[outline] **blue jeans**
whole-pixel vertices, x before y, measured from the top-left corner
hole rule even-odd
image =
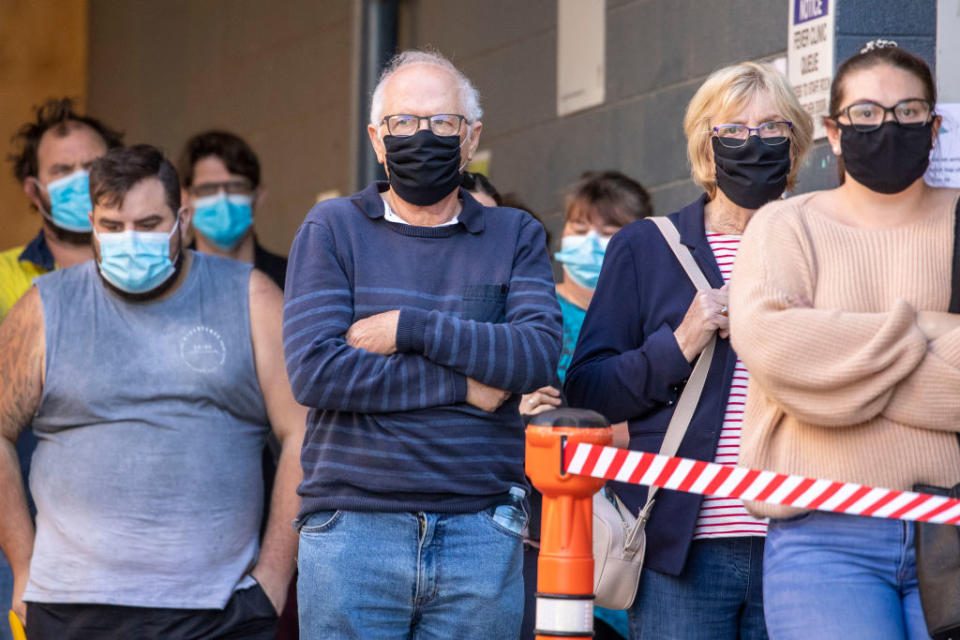
[[[301,638],[305,640],[400,640],[512,640],[519,636],[523,605],[521,530],[513,531],[492,520],[492,508],[477,513],[461,514],[322,511],[310,515],[300,529],[298,596]]]
[[[764,592],[767,625],[772,637],[777,639],[842,638],[846,640],[909,640],[929,639],[920,604],[915,563],[914,529],[912,523],[890,520],[816,512],[809,512],[797,517],[771,521],[765,557]]]
[[[693,542],[681,576],[666,575],[644,568],[636,602],[629,611],[630,634],[631,640],[766,640],[767,636],[763,618],[763,602],[762,587],[764,538],[758,536],[704,539]]]

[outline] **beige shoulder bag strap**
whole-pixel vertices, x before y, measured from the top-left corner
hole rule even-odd
[[[716,336],[715,334],[702,351],[677,403],[659,452],[661,455],[674,456],[679,448],[700,399],[715,350]],[[713,289],[687,247],[681,244],[679,234],[673,223],[666,217],[652,217],[647,219],[656,225],[690,279],[698,290]],[[647,500],[627,538],[626,549],[635,549],[641,542],[639,534],[643,529],[653,507],[655,496],[659,487],[651,486],[648,492]]]

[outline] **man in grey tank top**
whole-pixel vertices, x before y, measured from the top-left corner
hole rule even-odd
[[[282,293],[265,275],[243,263],[184,250],[183,241],[191,213],[181,207],[177,172],[156,148],[141,145],[112,151],[95,163],[90,173],[95,260],[40,277],[0,326],[0,546],[15,570],[14,610],[26,624],[30,640],[122,638],[271,638],[295,564],[297,535],[290,525],[299,508],[300,454],[307,411],[292,399],[281,346]],[[270,424],[282,448],[263,545],[258,536],[263,500],[260,454]],[[27,510],[14,445],[20,431],[32,427],[39,437],[29,481],[38,508],[35,533]]]

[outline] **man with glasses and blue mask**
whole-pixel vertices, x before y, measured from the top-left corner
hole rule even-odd
[[[259,159],[252,148],[239,136],[223,130],[209,130],[192,136],[185,145],[179,160],[183,204],[190,210],[194,237],[193,248],[202,253],[221,256],[250,264],[268,276],[282,291],[286,275],[287,259],[264,249],[257,240],[253,227],[256,210],[263,197]],[[280,452],[279,442],[269,433],[263,455],[263,478],[267,508]],[[281,632],[277,639],[295,636],[297,623],[295,581],[291,581],[287,604],[280,621]]]
[[[253,150],[242,138],[226,131],[210,130],[195,135],[186,142],[179,163],[184,203],[192,212],[192,226],[195,233],[196,249],[203,253],[223,256],[251,264],[265,273],[282,289],[284,285],[287,262],[286,258],[269,252],[260,245],[253,230],[254,217],[263,198],[259,160]]]
[[[307,411],[294,401],[284,367],[281,339],[282,293],[265,275],[243,263],[188,251],[182,244],[191,213],[181,206],[178,173],[156,148],[141,145],[112,150],[90,167],[91,222],[95,260],[39,277],[0,326],[0,344],[9,345],[0,355],[0,400],[0,546],[11,560],[15,578],[13,607],[33,640],[107,638],[272,638],[295,564],[297,535],[289,526],[298,509],[299,457]],[[30,480],[38,508],[35,534],[26,506],[13,444],[20,432],[31,424],[39,439]],[[265,536],[259,535],[263,496],[259,465],[269,424],[282,450]]]
[[[372,98],[369,138],[390,180],[373,184],[353,196],[321,202],[309,212],[292,245],[284,308],[284,342],[291,383],[298,401],[311,408],[302,458],[298,600],[302,638],[357,639],[428,637],[486,640],[518,637],[523,607],[521,539],[525,523],[524,432],[518,409],[520,395],[554,381],[561,340],[561,320],[542,226],[525,212],[505,207],[483,207],[460,187],[461,172],[477,148],[482,125],[477,91],[461,72],[438,53],[407,51],[396,57],[383,72]]]

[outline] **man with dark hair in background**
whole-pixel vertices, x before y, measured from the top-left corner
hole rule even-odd
[[[42,229],[27,246],[9,249],[0,253],[0,321],[21,296],[29,289],[33,277],[53,270],[57,267],[66,267],[93,258],[90,242],[88,171],[93,161],[102,156],[110,149],[122,145],[122,135],[94,118],[78,114],[71,98],[50,99],[36,109],[34,121],[22,125],[13,140],[17,150],[8,156],[13,165],[14,176],[21,185],[31,204],[42,216]]]
[[[29,244],[0,251],[0,322],[29,287],[36,276],[91,259],[89,211],[90,207],[87,172],[92,162],[112,148],[122,144],[122,135],[94,118],[79,114],[71,98],[52,98],[36,108],[34,120],[21,125],[13,140],[15,151],[9,155],[14,176],[21,185],[30,203],[43,216],[41,229]],[[12,572],[5,558],[0,553],[0,610],[9,609],[13,586]],[[36,440],[28,428],[16,445],[25,479]],[[10,639],[7,626],[0,623],[0,640]]]
[[[89,171],[95,260],[39,277],[0,327],[0,420],[0,546],[10,559],[15,573],[14,611],[26,622],[30,640],[124,638],[271,638],[294,567],[297,539],[289,524],[298,509],[299,456],[306,413],[293,399],[284,367],[281,340],[281,291],[263,274],[242,263],[184,250],[182,239],[191,214],[181,206],[177,172],[156,148],[143,145],[111,151]],[[262,545],[258,541],[263,492],[259,464],[268,422],[282,446],[269,521]],[[13,444],[21,430],[31,423],[39,438],[30,480],[38,507],[36,534],[28,513]]]
[[[227,131],[211,130],[196,134],[188,140],[180,157],[179,165],[184,204],[192,211],[192,225],[196,233],[196,249],[201,252],[230,258],[251,264],[268,275],[282,289],[284,285],[287,259],[264,249],[257,241],[253,229],[253,221],[264,195],[260,182],[261,174],[259,161],[253,150],[243,139]]]
[[[253,221],[264,195],[259,160],[252,148],[239,136],[223,130],[208,130],[192,136],[186,143],[180,155],[179,164],[183,203],[190,210],[195,242],[193,248],[202,253],[226,257],[250,264],[270,277],[283,290],[288,259],[265,250],[257,240],[253,228]],[[291,583],[286,606],[279,621],[278,640],[298,637],[295,580]],[[263,472],[265,495],[268,507],[280,449],[276,439],[269,434],[263,456]]]

